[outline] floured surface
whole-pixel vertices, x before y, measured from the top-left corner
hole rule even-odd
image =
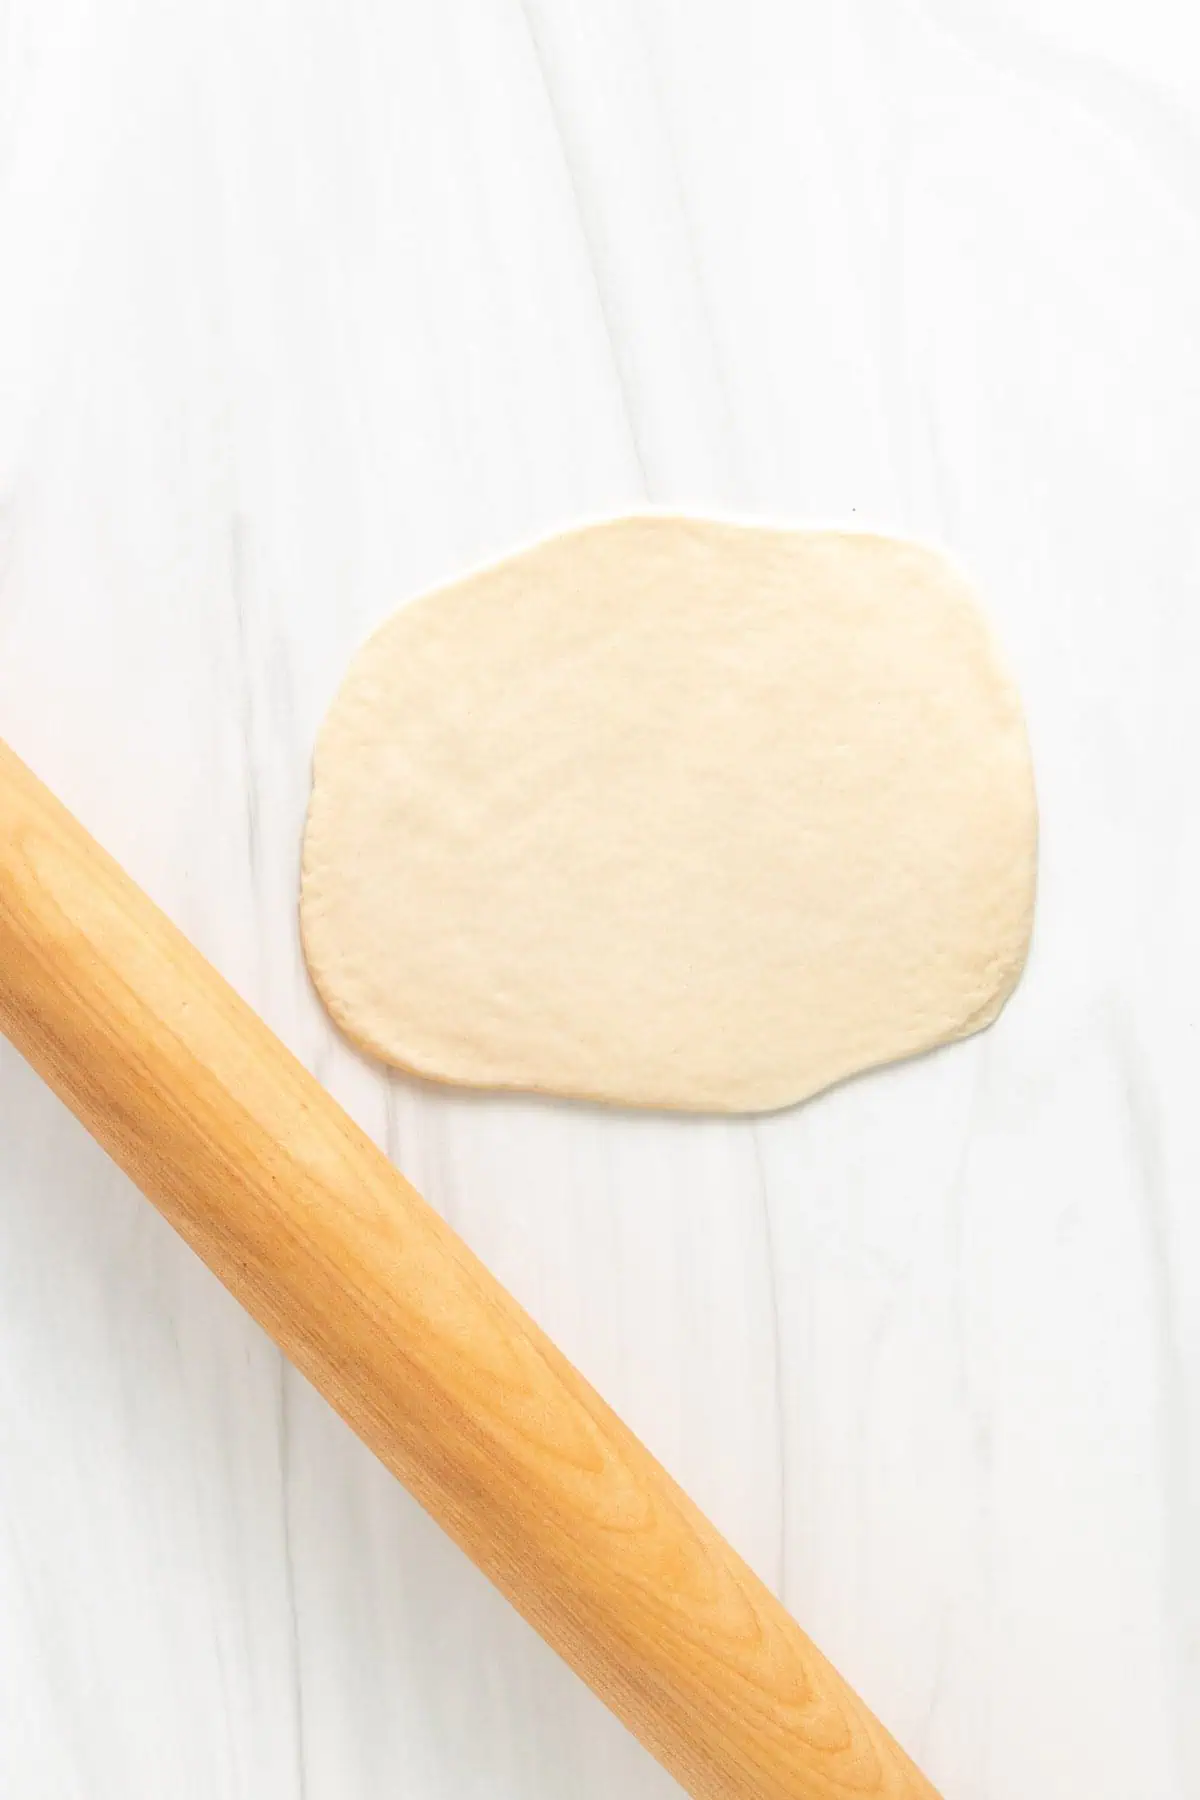
[[[863,535],[779,531],[651,516],[609,522],[554,538],[402,609],[358,653],[319,736],[303,865],[302,930],[313,979],[339,1025],[372,1055],[441,1081],[531,1089],[652,1107],[751,1112],[787,1105],[855,1072],[964,1035],[993,1019],[1016,980],[1027,948],[1034,888],[1036,808],[1020,706],[969,591],[936,555],[912,544]]]

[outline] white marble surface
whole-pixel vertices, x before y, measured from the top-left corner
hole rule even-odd
[[[954,1800],[1196,1800],[1200,1793],[1200,818],[1193,771],[1200,765],[1200,32],[1191,0],[442,0],[0,0],[0,728],[356,1113],[692,1490]],[[355,641],[404,596],[547,527],[642,501],[801,520],[849,518],[942,540],[977,577],[1026,694],[1043,807],[1043,874],[1035,955],[1018,999],[986,1037],[756,1124],[634,1118],[567,1106],[453,1096],[378,1075],[336,1041],[305,986],[294,927],[297,852],[312,734]],[[672,1786],[376,1466],[6,1047],[0,1048],[0,1793],[15,1800],[649,1800]]]

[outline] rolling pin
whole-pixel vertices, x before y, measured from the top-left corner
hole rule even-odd
[[[11,751],[0,743],[0,1028],[283,1351],[507,1598],[691,1794],[702,1800],[938,1800],[932,1787],[771,1594],[646,1450],[461,1241],[240,998]]]

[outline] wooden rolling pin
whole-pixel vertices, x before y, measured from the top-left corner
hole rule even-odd
[[[487,1270],[192,946],[22,764],[0,743],[0,1028],[287,1355],[499,1589],[693,1795],[719,1800],[937,1800],[932,1788],[765,1587]]]

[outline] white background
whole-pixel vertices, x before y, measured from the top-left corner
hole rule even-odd
[[[954,1800],[1195,1800],[1200,1794],[1200,710],[1200,46],[1189,0],[181,0],[0,0],[0,729],[393,1154],[678,1475]],[[974,575],[1026,696],[1042,806],[1042,876],[1034,957],[1016,1001],[987,1036],[758,1123],[637,1118],[572,1106],[443,1094],[378,1073],[337,1042],[306,987],[295,931],[297,860],[313,733],[355,643],[405,597],[550,527],[643,502],[797,521],[844,519],[940,540]],[[421,1515],[6,1048],[0,1048],[0,1794],[33,1800],[649,1800],[672,1785]]]

